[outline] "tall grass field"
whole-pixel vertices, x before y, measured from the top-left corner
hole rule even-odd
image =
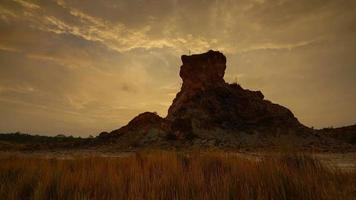
[[[276,156],[272,158],[264,158],[257,160],[243,158],[234,154],[219,152],[201,153],[197,152],[189,153],[184,153],[165,151],[137,152],[127,157],[80,157],[68,159],[63,159],[17,156],[1,156],[0,161],[0,199],[4,200],[9,199],[123,199],[128,200],[150,199],[154,200],[189,199],[289,199],[356,199],[356,171],[341,171],[322,164],[311,156],[307,156],[303,154],[293,154]]]

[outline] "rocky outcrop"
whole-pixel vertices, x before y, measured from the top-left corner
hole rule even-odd
[[[105,138],[118,137],[128,132],[140,131],[141,132],[148,132],[149,129],[154,128],[160,128],[164,125],[165,120],[155,113],[151,112],[145,112],[140,114],[130,121],[127,125],[120,128],[116,130],[111,131],[110,133],[104,132],[103,132],[98,136],[101,138]]]
[[[161,144],[161,141],[167,138],[167,129],[168,131],[166,120],[162,118],[155,113],[151,112],[144,112],[137,116],[126,125],[116,130],[111,131],[110,133],[106,132],[101,133],[97,138],[97,144],[103,144],[107,145],[109,144],[113,144],[119,148],[124,149],[128,149],[134,147],[149,145],[157,144]]]
[[[225,82],[223,78],[225,73],[226,65],[226,57],[222,53],[215,51],[211,50],[202,54],[188,56],[184,54],[181,58],[183,64],[180,70],[180,76],[183,81],[182,87],[182,91],[189,91],[193,92],[196,90],[202,90],[216,86],[224,84]]]
[[[181,90],[177,95],[168,111],[167,120],[174,121],[177,119],[189,119],[195,128],[210,129],[216,127],[224,129],[234,129],[241,130],[251,128],[272,126],[293,128],[302,126],[294,116],[291,111],[286,108],[266,100],[260,91],[252,91],[243,89],[239,84],[228,84],[223,79],[226,67],[226,58],[221,52],[211,50],[206,53],[188,56],[182,56],[182,60],[183,64],[180,70],[180,75],[183,81]]]
[[[321,135],[323,135],[328,137],[333,138],[340,141],[351,144],[356,144],[356,124],[354,125],[336,128],[326,128],[318,130],[316,131]]]
[[[264,99],[264,95],[259,91],[250,91],[235,83],[231,84],[225,82],[224,77],[226,66],[226,57],[220,52],[211,50],[205,53],[194,55],[183,55],[181,59],[183,64],[180,69],[180,76],[183,82],[181,90],[176,96],[169,108],[167,118],[162,118],[155,113],[146,112],[137,116],[125,126],[109,133],[103,133],[98,137],[100,141],[109,141],[121,147],[144,146],[163,146],[170,147],[182,145],[214,146],[239,148],[243,146],[266,146],[271,147],[280,145],[281,141],[288,141],[287,146],[296,145],[303,146],[321,144],[330,144],[329,140],[325,140],[319,136],[314,134],[313,130],[302,125],[289,109]],[[284,137],[284,140],[274,138],[277,138]]]

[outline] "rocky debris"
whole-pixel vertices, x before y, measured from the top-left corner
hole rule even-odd
[[[163,121],[164,123],[164,119],[160,117],[157,113],[151,112],[144,112],[135,117],[134,119],[130,121],[126,127],[127,129],[132,130],[140,129],[144,129],[148,127],[156,126],[160,126]]]
[[[172,121],[166,121],[167,124],[169,129],[167,130],[168,132],[167,138],[170,139],[176,140],[189,139],[193,139],[195,136],[194,132],[193,134],[193,129],[192,124],[190,119],[186,118],[179,118]]]
[[[168,130],[166,120],[157,115],[157,113],[149,112],[145,112],[138,115],[125,126],[118,129],[114,130],[109,133],[105,132],[101,133],[96,139],[96,145],[103,145],[111,150],[115,150],[119,149],[123,150],[127,150],[141,146],[146,146],[161,145],[162,141],[166,140]]]
[[[98,137],[98,138],[103,139],[111,138],[115,138],[115,139],[124,135],[130,132],[141,131],[139,132],[147,133],[150,129],[155,128],[159,129],[164,128],[165,120],[155,113],[151,112],[145,112],[140,114],[130,121],[127,125],[120,128],[116,130],[111,131],[110,133],[106,132],[102,132]]]

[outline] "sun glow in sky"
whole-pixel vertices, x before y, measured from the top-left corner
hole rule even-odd
[[[181,81],[179,77],[180,55],[190,53],[202,53],[212,49],[222,51],[227,57],[227,71],[224,79],[230,82],[238,81],[244,88],[262,91],[267,99],[290,108],[299,120],[306,125],[315,127],[340,126],[356,123],[356,0],[221,0],[217,1],[209,0],[89,0],[85,1],[77,0],[2,0],[0,4],[0,132],[11,132],[18,131],[53,135],[62,133],[80,136],[95,135],[102,131],[109,131],[124,125],[137,114],[146,111],[155,111],[164,117],[176,93],[180,89]]]

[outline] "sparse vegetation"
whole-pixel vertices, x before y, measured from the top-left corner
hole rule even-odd
[[[155,152],[139,152],[134,155],[120,158],[108,157],[80,157],[73,159],[48,159],[36,157],[24,157],[4,156],[0,158],[0,199],[355,199],[356,185],[356,171],[344,172],[323,165],[317,160],[309,156],[296,154],[279,156],[258,161],[239,157],[235,154],[219,152],[199,153],[200,152],[184,153],[159,151]]]
[[[0,141],[2,141],[20,144],[37,144],[48,143],[65,142],[69,142],[80,141],[85,140],[85,138],[69,136],[63,135],[65,134],[60,134],[55,136],[51,136],[37,135],[17,132],[15,133],[0,133]]]
[[[71,149],[84,146],[91,143],[94,139],[89,137],[87,138],[68,136],[61,134],[54,136],[47,136],[31,134],[17,132],[15,133],[8,133],[4,134],[0,133],[0,151],[26,151],[43,150],[66,149]]]

